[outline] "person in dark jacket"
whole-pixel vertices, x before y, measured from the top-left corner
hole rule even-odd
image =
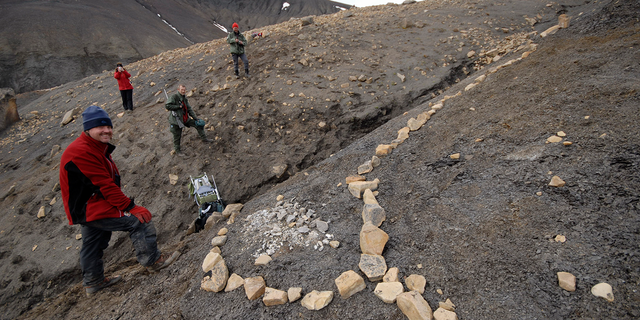
[[[182,129],[185,127],[195,127],[199,136],[203,142],[212,142],[213,140],[207,138],[204,129],[204,120],[199,119],[191,107],[185,94],[187,89],[184,85],[180,84],[178,88],[178,93],[172,95],[166,103],[165,107],[169,112],[168,120],[170,125],[170,131],[173,135],[173,144],[176,155],[183,157],[185,157],[181,150],[181,139]]]
[[[114,78],[117,79],[118,84],[122,99],[123,105],[125,111],[133,111],[133,107],[132,96],[133,87],[129,79],[131,76],[123,67],[122,63],[118,63],[114,74]]]
[[[230,45],[230,50],[234,64],[234,70],[236,78],[239,78],[239,72],[238,57],[242,60],[244,66],[245,72],[245,77],[249,78],[249,65],[247,57],[245,53],[245,46],[247,45],[247,41],[243,34],[239,32],[239,28],[238,24],[234,22],[232,26],[233,32],[228,33],[227,41]]]
[[[135,249],[137,260],[151,272],[156,272],[172,263],[177,258],[178,252],[171,255],[163,254],[158,250],[156,240],[156,230],[151,220],[153,215],[145,208],[135,204],[133,199],[126,196],[122,191],[120,185],[120,174],[111,156],[115,146],[110,143],[113,133],[111,120],[107,112],[97,106],[90,106],[82,113],[84,131],[65,150],[61,158],[59,173],[60,184],[64,208],[70,225],[81,224],[82,248],[80,252],[80,265],[83,277],[83,285],[88,296],[119,281],[121,276],[104,277],[103,251],[107,248],[113,231],[127,231]]]

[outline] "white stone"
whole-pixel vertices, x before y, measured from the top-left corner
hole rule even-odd
[[[45,213],[46,209],[44,206],[41,206],[37,214],[37,218],[43,218],[45,217]]]
[[[227,239],[227,238],[226,234],[225,236],[218,236],[214,237],[211,241],[211,245],[214,246],[221,246],[225,244]]]
[[[396,303],[405,316],[410,320],[432,320],[432,311],[430,307],[423,297],[419,293],[415,291],[411,291],[409,292],[405,292],[398,295]]]
[[[319,310],[325,307],[332,301],[334,292],[332,291],[323,291],[321,292],[314,290],[309,293],[302,299],[301,304],[303,306],[309,310]]]
[[[611,285],[607,283],[600,283],[592,287],[591,292],[594,296],[601,297],[605,299],[610,302],[614,302],[614,297]]]
[[[213,252],[209,252],[205,258],[202,264],[202,269],[205,273],[209,271],[219,262],[223,260],[222,256],[218,253]]]
[[[377,190],[379,181],[379,179],[375,179],[374,181],[357,181],[349,183],[348,188],[351,194],[357,198],[361,198],[363,192],[367,189],[371,189],[372,191]]]
[[[553,176],[549,184],[549,186],[556,187],[563,187],[566,183],[561,178],[557,176]]]
[[[227,279],[227,284],[224,290],[225,292],[229,292],[234,290],[244,285],[244,279],[240,276],[234,273],[229,277],[228,281]]]
[[[272,288],[267,287],[264,294],[263,299],[263,303],[267,306],[280,305],[284,304],[288,302],[288,299],[287,292],[280,290]]]
[[[455,312],[442,308],[438,308],[433,314],[433,318],[436,320],[458,320],[457,315]]]
[[[575,291],[576,287],[575,288],[576,282],[576,277],[570,273],[566,272],[557,272],[558,282],[560,287],[565,290],[571,292]]]
[[[384,302],[387,303],[395,303],[396,299],[399,294],[403,293],[404,289],[402,283],[398,282],[382,282],[378,283],[373,293]]]
[[[399,276],[398,278],[399,270],[397,267],[392,267],[391,269],[390,267],[383,278],[383,282],[399,282]]]
[[[269,255],[263,254],[264,255],[260,255],[255,261],[254,265],[267,265],[270,261],[271,263],[272,259]]]
[[[426,280],[424,276],[415,274],[411,275],[405,279],[405,283],[409,291],[416,291],[423,295],[426,284]]]
[[[302,288],[298,287],[292,287],[288,289],[287,293],[289,302],[293,302],[296,301],[301,298],[302,294]]]

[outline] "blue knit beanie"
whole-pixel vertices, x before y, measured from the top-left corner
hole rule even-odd
[[[111,120],[107,112],[98,106],[92,105],[85,110],[82,114],[83,118],[83,122],[84,132],[98,126],[105,126],[105,125],[113,127]]]

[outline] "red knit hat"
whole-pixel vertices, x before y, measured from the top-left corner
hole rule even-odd
[[[238,24],[234,22],[232,26],[232,28],[239,28],[239,25]]]

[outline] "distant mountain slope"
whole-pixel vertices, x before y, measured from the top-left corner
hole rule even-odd
[[[324,0],[314,1],[288,0],[289,6],[282,11],[284,0],[255,1],[247,0],[233,1],[211,0],[207,1],[147,0],[130,1],[116,0],[96,0],[80,1],[62,0],[58,1],[1,1],[0,6],[0,22],[3,26],[0,32],[0,72],[4,75],[0,79],[0,87],[10,87],[19,92],[24,92],[52,87],[112,68],[116,62],[130,63],[172,49],[223,37],[225,33],[213,24],[218,23],[228,28],[236,20],[245,30],[285,21],[293,17],[331,13],[339,11],[332,2]]]

